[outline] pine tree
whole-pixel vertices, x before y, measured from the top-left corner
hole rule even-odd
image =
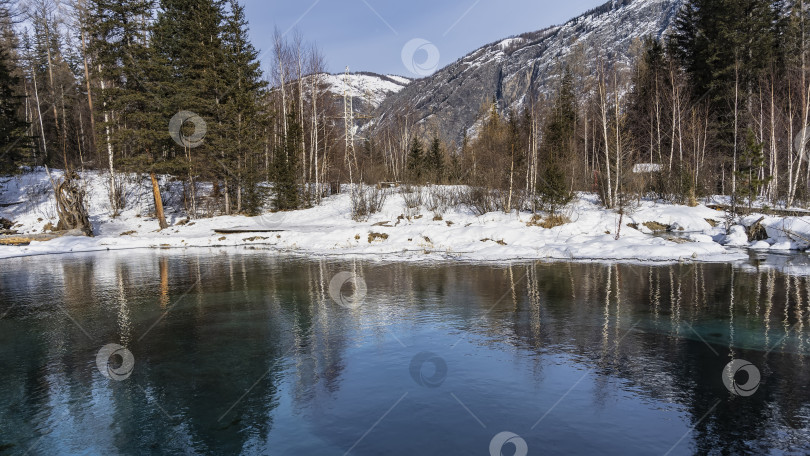
[[[94,57],[98,70],[96,75],[101,82],[96,85],[99,115],[99,147],[106,156],[108,132],[113,151],[136,163],[146,151],[161,156],[159,142],[166,139],[166,126],[161,122],[162,106],[161,101],[166,94],[162,87],[164,77],[161,73],[166,62],[154,53],[149,41],[151,30],[149,24],[154,8],[154,0],[93,0],[92,8],[87,26],[90,39],[89,51]]]
[[[736,147],[734,140],[738,136],[740,112],[749,100],[760,77],[781,59],[779,55],[779,15],[773,0],[689,0],[675,19],[675,29],[670,41],[670,49],[683,62],[694,86],[693,94],[696,99],[708,98],[711,102],[717,123],[712,127],[719,132],[722,149],[728,157]]]
[[[93,55],[97,69],[95,76],[98,80],[93,98],[97,101],[95,118],[99,119],[96,135],[98,151],[109,174],[109,197],[114,215],[123,207],[124,202],[120,180],[116,177],[117,171],[155,171],[149,166],[155,161],[155,157],[162,157],[161,142],[166,130],[165,125],[161,125],[161,101],[164,96],[157,73],[163,69],[149,45],[149,23],[154,7],[154,0],[93,0],[89,9],[89,16],[84,26],[89,39],[88,52]],[[159,215],[161,226],[166,225]]]
[[[543,129],[543,139],[540,149],[543,165],[542,174],[538,180],[537,189],[542,205],[555,216],[559,208],[569,203],[573,197],[569,189],[568,178],[565,164],[572,154],[576,138],[577,108],[576,97],[574,93],[573,77],[568,69],[564,68],[552,110],[547,119]]]
[[[281,142],[274,154],[273,175],[275,195],[274,204],[276,210],[283,211],[299,209],[300,203],[300,198],[298,180],[298,175],[301,137],[302,133],[301,127],[298,121],[298,115],[294,107],[288,110],[287,121],[287,136],[282,135]]]
[[[439,184],[443,182],[445,175],[445,169],[444,156],[442,149],[441,141],[437,136],[432,141],[431,147],[425,160],[426,170],[434,184]]]
[[[410,145],[409,153],[407,159],[407,166],[408,176],[411,181],[415,183],[421,182],[424,177],[425,165],[425,158],[423,152],[421,141],[417,138],[413,138]]]
[[[458,185],[462,183],[462,178],[464,175],[462,160],[460,153],[451,153],[448,172],[448,179],[450,183],[454,185]]]
[[[641,159],[650,163],[662,160],[662,150],[668,145],[668,139],[662,132],[664,125],[664,99],[670,88],[666,86],[667,79],[665,72],[669,63],[663,45],[653,37],[646,37],[643,43],[642,54],[639,58],[633,74],[633,88],[629,97],[628,120],[628,128],[640,150]]]
[[[30,147],[30,142],[26,133],[27,123],[22,116],[22,97],[18,92],[20,78],[14,74],[9,52],[0,44],[0,174],[8,174],[17,172]]]
[[[765,156],[763,150],[763,144],[757,140],[754,130],[748,129],[746,133],[746,138],[745,147],[741,155],[739,167],[736,171],[739,184],[738,187],[738,196],[746,198],[750,209],[754,200],[757,198],[762,187],[768,184],[771,178],[769,177],[765,178],[761,176],[760,171],[764,168],[765,162]]]
[[[222,41],[222,25],[225,17],[222,0],[161,0],[158,17],[154,27],[154,36],[152,43],[158,56],[165,64],[166,71],[162,73],[159,83],[165,92],[163,123],[168,124],[169,119],[180,111],[190,111],[203,118],[207,125],[207,138],[218,137],[221,125],[216,121],[220,103],[230,90],[221,74],[224,64],[224,49]],[[219,155],[207,141],[200,146],[186,152],[190,178],[199,175],[210,179],[220,172]]]
[[[212,139],[212,144],[220,153],[221,176],[226,190],[226,212],[230,212],[231,205],[231,196],[235,196],[237,212],[243,209],[250,214],[255,214],[260,211],[262,204],[262,196],[258,185],[263,173],[257,163],[263,147],[262,139],[259,133],[266,120],[259,108],[267,83],[263,80],[257,51],[249,41],[248,26],[243,7],[235,0],[230,0],[230,13],[227,17],[223,29],[224,62],[220,74],[225,88],[229,88],[220,101],[217,119],[222,134]]]

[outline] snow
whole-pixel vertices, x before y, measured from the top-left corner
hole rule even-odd
[[[736,225],[731,227],[731,228],[725,237],[723,244],[730,246],[748,246],[748,236],[746,232],[745,227]]]
[[[517,37],[513,38],[509,38],[504,40],[497,44],[502,50],[506,50],[507,49],[511,46],[518,44],[522,44],[527,41],[523,38]]]
[[[403,86],[410,84],[411,80],[411,79],[404,77],[396,75],[389,75],[391,74],[385,76],[393,80]]]
[[[765,241],[758,241],[751,244],[750,248],[753,250],[763,251],[768,250],[771,248],[771,244]]]
[[[633,173],[638,174],[649,173],[653,173],[660,172],[664,167],[660,164],[636,164],[633,169]]]
[[[388,76],[384,77],[367,74],[348,74],[348,80],[345,74],[329,75],[331,74],[319,74],[321,82],[329,86],[329,91],[339,96],[343,96],[346,92],[353,98],[362,98],[370,102],[373,107],[378,107],[388,95],[399,92],[410,83],[409,79],[397,76]]]
[[[649,261],[737,261],[749,257],[743,247],[772,251],[806,249],[810,243],[803,243],[801,236],[810,237],[810,218],[767,218],[763,221],[771,240],[750,244],[743,225],[734,225],[728,233],[723,227],[724,213],[704,206],[688,207],[643,200],[621,217],[616,211],[604,209],[594,195],[581,193],[566,213],[571,223],[549,229],[536,226],[530,213],[491,213],[478,216],[463,206],[452,207],[438,217],[423,205],[416,213],[407,213],[400,189],[388,189],[389,195],[381,211],[362,223],[351,220],[351,200],[348,192],[327,198],[320,206],[286,213],[268,213],[259,217],[225,216],[197,219],[181,225],[182,183],[161,178],[170,228],[160,231],[156,220],[148,216],[153,206],[150,183],[146,177],[130,176],[126,188],[127,207],[118,218],[111,218],[105,174],[88,172],[82,181],[88,192],[89,210],[96,238],[66,237],[46,242],[35,242],[28,246],[0,246],[0,258],[45,254],[145,248],[172,248],[249,246],[275,252],[286,252],[320,256],[345,255],[379,259],[493,261],[534,260]],[[41,233],[48,222],[56,224],[52,193],[46,175],[40,171],[13,178],[0,178],[0,205],[23,201],[18,205],[0,207],[0,216],[16,223],[15,229],[23,233]],[[214,229],[283,230],[283,231],[218,235]],[[650,222],[670,226],[670,233],[654,233],[644,224]],[[445,192],[460,191],[460,187],[442,187]]]

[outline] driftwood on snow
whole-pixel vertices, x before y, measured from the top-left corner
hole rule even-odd
[[[69,171],[59,183],[55,185],[55,192],[59,221],[57,227],[57,231],[65,231],[78,230],[87,236],[93,236],[93,232],[92,228],[84,201],[85,195],[84,189],[78,184],[79,178],[78,174],[73,171]]]
[[[4,235],[0,235],[0,245],[13,246],[21,246],[30,244],[32,242],[45,242],[65,236],[85,236],[85,233],[80,230],[72,230],[63,232],[44,234],[24,234]]]

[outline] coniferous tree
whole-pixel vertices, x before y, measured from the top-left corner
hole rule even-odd
[[[422,143],[418,138],[414,138],[411,142],[407,159],[407,166],[408,176],[411,181],[416,183],[421,182],[424,177],[425,165],[425,160]]]
[[[431,147],[425,160],[426,170],[434,184],[440,184],[444,180],[445,172],[444,153],[443,155],[441,141],[438,137],[434,137],[431,144]]]
[[[0,174],[16,173],[26,156],[30,147],[30,143],[26,131],[28,124],[22,116],[22,109],[23,97],[18,93],[20,80],[15,74],[9,52],[0,44]]]
[[[758,196],[762,187],[768,184],[770,178],[760,176],[760,171],[763,167],[765,162],[765,157],[763,151],[763,144],[757,140],[754,130],[748,129],[746,133],[746,139],[745,146],[741,155],[739,167],[736,171],[739,183],[738,188],[738,196],[748,200],[749,210],[752,206],[753,202]]]
[[[460,153],[451,153],[448,169],[447,176],[450,184],[456,185],[461,184],[464,173],[463,166],[462,157]]]
[[[161,0],[152,43],[158,56],[164,62],[167,70],[160,75],[159,83],[165,94],[163,101],[165,106],[163,120],[167,125],[172,116],[182,111],[193,112],[206,121],[207,132],[206,139],[220,135],[220,126],[216,121],[219,103],[228,90],[220,74],[223,68],[224,56],[221,28],[224,16],[221,0]],[[222,166],[217,163],[218,155],[207,141],[197,147],[185,150],[190,181],[197,177],[210,178],[217,173],[214,169]]]
[[[665,49],[659,41],[652,37],[645,37],[642,46],[642,53],[639,57],[633,75],[633,87],[629,97],[628,124],[629,129],[639,149],[639,160],[650,163],[663,163],[663,150],[669,144],[668,139],[664,132],[666,126],[664,117],[668,112],[664,106],[666,97],[669,92],[667,85],[666,69],[668,65]]]
[[[218,118],[221,134],[212,141],[215,148],[220,151],[222,176],[225,188],[226,213],[231,211],[231,195],[235,195],[236,211],[244,210],[252,215],[258,213],[262,205],[262,196],[258,185],[262,175],[259,163],[263,145],[260,133],[266,121],[259,108],[267,83],[263,80],[257,51],[250,42],[248,36],[248,26],[243,7],[235,0],[230,0],[230,13],[226,19],[223,30],[224,61],[220,75],[226,90],[219,105]]]
[[[300,204],[300,197],[298,181],[298,175],[301,137],[302,133],[301,127],[297,120],[298,116],[296,109],[290,108],[287,117],[287,134],[282,136],[280,144],[274,154],[273,177],[275,195],[274,204],[276,210],[283,211],[299,209]]]
[[[779,18],[778,4],[770,0],[689,0],[675,19],[675,30],[670,41],[671,50],[683,63],[691,80],[695,102],[704,98],[709,100],[712,112],[710,129],[716,132],[715,153],[730,165],[737,162],[742,138],[741,131],[754,125],[744,115],[745,108],[750,106],[758,81],[766,72],[774,68],[774,63],[780,61]],[[729,175],[737,177],[732,165]]]
[[[153,157],[160,156],[159,143],[165,128],[160,126],[160,101],[163,96],[159,82],[155,80],[160,67],[149,45],[149,23],[154,7],[153,0],[92,0],[85,31],[89,37],[88,51],[93,57],[97,67],[96,75],[98,82],[94,98],[98,101],[96,115],[98,119],[96,137],[101,139],[97,144],[99,155],[105,158],[102,162],[109,173],[109,196],[114,215],[123,208],[124,202],[121,180],[116,177],[122,160],[124,171],[144,171]]]
[[[569,70],[565,67],[552,110],[547,117],[543,130],[543,140],[540,149],[543,164],[541,177],[538,181],[537,189],[542,205],[554,215],[563,206],[569,203],[573,196],[569,188],[568,177],[565,165],[572,155],[576,139],[577,107],[573,83],[573,78]]]

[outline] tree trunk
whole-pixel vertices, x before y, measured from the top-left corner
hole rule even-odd
[[[155,215],[158,221],[161,230],[168,228],[168,225],[165,218],[164,210],[163,206],[161,193],[158,182],[153,171],[150,176],[153,192],[155,207]]]
[[[92,147],[95,149],[96,145],[96,141],[95,137],[96,133],[93,98],[92,94],[89,69],[86,46],[86,33],[84,29],[82,29],[81,36],[84,71],[86,82],[87,95],[91,128]]]

